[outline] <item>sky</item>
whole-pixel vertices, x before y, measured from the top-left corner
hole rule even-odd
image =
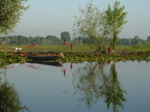
[[[30,36],[34,37],[37,36],[41,36],[45,37],[49,35],[53,35],[58,37],[59,38],[60,38],[61,32],[68,31],[71,35],[72,36],[73,31],[73,27],[75,20],[75,16],[80,17],[79,7],[81,6],[84,10],[86,5],[86,4],[90,2],[90,0],[29,0],[28,2],[23,5],[27,6],[25,5],[30,5],[30,7],[28,10],[24,11],[22,16],[20,17],[20,21],[17,25],[14,30],[14,34],[13,32],[12,35],[17,35]],[[126,18],[127,21],[128,19],[128,23],[125,24],[119,36],[119,38],[134,38],[134,36],[138,36],[143,39],[147,39],[148,36],[150,36],[150,0],[117,0],[121,2],[120,6],[125,6],[125,7],[124,11],[128,12],[128,14]],[[97,7],[98,7],[100,11],[106,10],[109,3],[112,6],[114,4],[115,0],[93,0],[93,4]]]

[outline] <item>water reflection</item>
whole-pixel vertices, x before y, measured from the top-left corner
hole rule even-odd
[[[0,73],[1,77],[0,78],[0,112],[18,112],[26,110],[28,110],[28,108],[22,105],[22,103],[19,97],[19,95],[16,90],[14,86],[14,85],[9,84],[9,82],[7,81],[6,74],[7,67],[8,68],[10,67],[5,65],[0,65],[2,67],[0,68],[2,71]],[[3,74],[5,78],[4,79],[2,78],[3,76]]]
[[[85,64],[80,66],[79,65],[77,69],[73,74],[73,83],[75,91],[75,94],[79,94],[80,96],[79,101],[84,102],[85,102],[88,108],[90,108],[95,104],[101,99],[106,103],[108,109],[112,108],[114,112],[119,112],[119,108],[123,108],[124,107],[123,103],[127,101],[124,95],[127,93],[121,86],[120,82],[119,82],[116,69],[115,64],[114,62],[107,62],[109,63],[103,62],[104,63],[98,62],[87,63]]]
[[[43,65],[54,66],[61,67],[63,65],[58,62],[42,62],[34,61],[30,61],[27,63],[36,64]]]

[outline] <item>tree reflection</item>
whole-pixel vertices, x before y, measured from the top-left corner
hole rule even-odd
[[[26,110],[29,110],[24,106],[22,106],[22,102],[20,100],[19,96],[14,87],[14,85],[10,85],[6,78],[6,70],[7,68],[4,64],[4,70],[5,80],[2,80],[0,77],[0,112],[18,112]],[[2,71],[1,73],[3,73]]]
[[[111,64],[110,65],[105,62],[101,63],[95,62],[92,63],[85,63],[85,66],[82,65],[78,67],[74,74],[73,75],[73,83],[75,90],[75,94],[79,94],[80,96],[79,102],[80,101],[81,101],[85,102],[88,107],[89,108],[93,106],[95,104],[101,99],[104,99],[104,103],[105,101],[107,105],[108,110],[109,109],[111,105],[114,112],[119,112],[119,107],[123,108],[124,107],[123,103],[127,100],[126,99],[123,95],[127,92],[126,91],[122,89],[120,82],[118,80],[117,73],[115,65],[115,63]]]

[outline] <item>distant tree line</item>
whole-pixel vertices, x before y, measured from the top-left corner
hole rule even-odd
[[[61,33],[61,38],[55,37],[57,36],[49,35],[45,37],[38,36],[34,37],[31,37],[30,35],[30,37],[19,35],[8,36],[8,37],[7,45],[28,45],[32,44],[45,45],[61,45],[63,42],[65,40],[69,42],[71,38],[70,35],[70,33],[66,31]],[[5,44],[5,37],[0,37],[0,44]]]
[[[150,36],[148,36],[146,40],[142,39],[138,36],[134,36],[134,38],[118,38],[118,40],[116,44],[117,45],[129,46],[140,45],[138,44],[142,45],[149,44],[150,42]],[[86,45],[91,44],[92,44],[89,38],[81,37],[77,37],[79,38],[75,38],[73,41],[74,43],[79,44],[88,44]],[[111,38],[107,38],[107,36],[104,40],[107,46],[108,44],[109,46],[109,42],[110,44],[112,40]]]
[[[69,32],[67,31],[61,33],[61,38],[55,37],[57,36],[49,35],[45,37],[38,36],[34,37],[28,37],[20,35],[18,35],[8,36],[8,43],[6,44],[11,45],[28,45],[32,44],[45,45],[62,45],[64,40],[66,40],[69,45],[70,41],[74,42],[73,43],[73,44],[80,45],[92,45],[92,44],[89,38],[84,37],[80,37],[74,38],[71,40],[71,37]],[[138,36],[134,36],[134,38],[118,38],[118,40],[116,44],[117,45],[122,45],[129,46],[140,45],[138,44],[142,45],[150,43],[150,36],[148,36],[146,40],[142,39]],[[110,38],[105,38],[104,40],[107,45],[109,45],[109,43],[110,43],[112,39]],[[0,44],[2,45],[5,41],[5,37],[0,37]]]

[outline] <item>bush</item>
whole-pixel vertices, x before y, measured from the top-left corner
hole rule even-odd
[[[6,57],[6,53],[4,51],[0,51],[0,58],[5,58]]]

